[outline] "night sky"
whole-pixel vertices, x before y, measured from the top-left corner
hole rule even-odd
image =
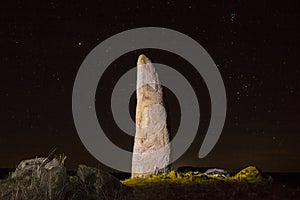
[[[0,76],[1,118],[0,149],[0,168],[15,167],[22,159],[40,156],[47,156],[53,149],[57,148],[56,154],[65,153],[68,157],[66,165],[73,169],[80,163],[106,168],[89,154],[78,137],[73,120],[72,111],[72,91],[75,78],[80,65],[91,50],[104,40],[122,31],[134,28],[150,26],[170,28],[181,32],[191,37],[202,45],[211,56],[217,65],[224,81],[228,100],[228,109],[226,121],[221,137],[212,152],[206,157],[200,160],[197,155],[208,125],[209,114],[209,97],[202,79],[184,59],[169,52],[150,49],[133,51],[120,57],[106,70],[107,75],[99,83],[96,98],[96,105],[99,121],[108,131],[107,136],[114,142],[125,149],[132,150],[132,138],[121,132],[113,121],[110,111],[110,94],[113,86],[120,76],[135,65],[138,55],[143,52],[154,61],[169,65],[181,72],[190,82],[198,96],[201,110],[201,118],[199,132],[192,146],[173,166],[221,167],[233,172],[249,165],[255,165],[265,171],[300,171],[300,130],[299,126],[300,118],[300,5],[299,1],[288,1],[279,4],[273,1],[192,1],[187,0],[181,3],[173,1],[107,1],[94,0],[80,1],[58,1],[5,1],[0,4],[0,40],[1,54],[0,58],[1,70]],[[165,88],[166,103],[171,134],[175,135],[180,117],[180,111],[177,100],[172,92]],[[129,107],[134,119],[135,98],[134,94]]]

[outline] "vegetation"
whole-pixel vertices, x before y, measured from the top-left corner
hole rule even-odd
[[[263,177],[259,170],[256,167],[250,166],[241,171],[235,175],[230,177],[219,175],[208,175],[197,172],[180,173],[175,171],[172,171],[166,174],[157,175],[141,178],[132,178],[121,181],[123,184],[128,186],[134,188],[134,192],[127,196],[127,199],[135,200],[140,199],[146,200],[167,199],[177,200],[187,199],[191,200],[196,199],[237,199],[241,200],[246,199],[299,199],[300,195],[298,190],[283,187],[282,185],[273,181],[271,177]]]
[[[197,172],[189,172],[183,173],[172,171],[168,173],[148,176],[141,178],[131,178],[121,181],[123,185],[120,195],[114,196],[113,199],[124,200],[159,200],[168,199],[172,200],[195,199],[203,199],[207,200],[214,199],[237,199],[241,200],[248,199],[300,199],[300,193],[298,189],[293,188],[289,188],[275,181],[269,177],[264,177],[257,168],[251,166],[242,170],[234,176],[227,177],[223,175],[208,175]],[[106,188],[98,188],[100,192],[95,192],[94,189],[101,185],[97,181],[95,176],[84,183],[80,180],[78,176],[69,176],[69,180],[62,187],[58,188],[58,192],[63,195],[50,198],[45,194],[46,188],[41,188],[40,180],[33,176],[25,176],[14,178],[10,177],[6,179],[0,180],[0,199],[3,200],[35,199],[33,200],[50,199],[79,199],[103,199],[107,200],[112,199],[112,195],[107,195],[101,193],[102,189],[105,193]],[[62,154],[60,161],[63,163],[65,157]],[[102,181],[101,177],[98,181]],[[112,192],[111,190],[106,190]]]
[[[251,183],[262,183],[268,181],[262,177],[261,174],[256,167],[251,166],[241,171],[236,175],[231,177],[227,177],[222,175],[207,175],[202,173],[196,172],[190,172],[182,173],[174,171],[174,170],[166,174],[152,175],[148,177],[138,178],[132,178],[122,181],[122,183],[128,186],[144,186],[150,184],[150,185],[154,183],[157,184],[182,184],[180,185],[189,184],[210,184],[219,182],[236,183],[246,182]]]

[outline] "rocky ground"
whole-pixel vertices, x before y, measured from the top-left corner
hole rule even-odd
[[[143,178],[128,179],[120,181],[109,173],[80,164],[75,175],[70,176],[66,173],[66,169],[63,164],[65,157],[59,157],[52,160],[45,158],[38,158],[22,161],[14,172],[7,178],[0,181],[0,200],[14,200],[29,199],[38,200],[51,199],[56,200],[65,199],[84,200],[82,199],[94,200],[120,200],[175,199],[237,199],[241,200],[246,199],[300,199],[300,193],[299,188],[285,185],[272,179],[271,177],[263,176],[261,172],[253,166],[246,168],[233,176],[219,170],[214,170],[209,173],[189,172],[182,173],[174,171],[165,174],[155,175]]]

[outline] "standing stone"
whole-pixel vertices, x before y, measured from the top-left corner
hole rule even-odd
[[[167,115],[164,107],[162,87],[159,82],[158,76],[152,63],[145,55],[140,55],[137,64],[137,96],[136,119],[136,131],[134,145],[132,165],[132,177],[141,177],[166,171],[169,164],[170,158],[169,136],[167,128],[166,119]]]

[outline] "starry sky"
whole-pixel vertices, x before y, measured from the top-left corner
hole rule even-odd
[[[136,1],[95,0],[79,1],[18,1],[4,1],[0,8],[0,38],[1,54],[0,58],[1,70],[0,77],[1,115],[0,152],[0,168],[15,167],[21,159],[39,156],[46,156],[56,147],[56,154],[63,153],[68,155],[67,166],[74,169],[80,163],[107,168],[90,155],[81,142],[76,131],[72,115],[72,89],[76,74],[82,62],[91,50],[104,40],[113,35],[132,28],[150,26],[170,28],[181,32],[193,38],[203,46],[216,63],[224,81],[228,103],[227,117],[221,137],[212,152],[206,157],[200,160],[197,155],[209,122],[209,98],[206,87],[201,78],[193,71],[193,67],[182,58],[169,52],[151,49],[139,50],[125,54],[112,63],[105,76],[99,83],[96,98],[96,107],[100,124],[110,131],[106,135],[120,147],[131,150],[133,142],[131,138],[120,131],[114,122],[109,110],[110,94],[114,84],[123,73],[135,66],[138,55],[144,53],[153,60],[173,67],[185,75],[195,90],[200,103],[201,117],[198,135],[190,148],[173,166],[219,167],[234,171],[253,164],[265,171],[300,171],[300,130],[299,126],[300,116],[300,61],[299,57],[300,47],[300,3],[296,1],[277,3],[273,1],[245,1],[241,0],[203,1],[154,1],[150,2],[142,0]],[[171,135],[176,134],[180,117],[179,105],[173,93],[165,88],[165,98]],[[134,119],[135,98],[134,94],[129,108]]]

